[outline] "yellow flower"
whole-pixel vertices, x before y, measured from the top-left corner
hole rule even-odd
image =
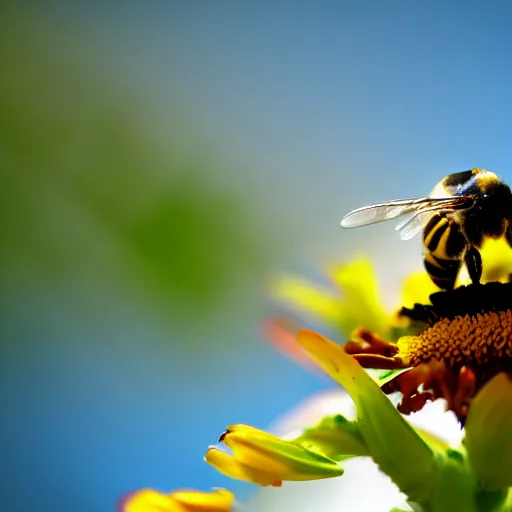
[[[362,326],[366,329],[386,339],[392,340],[411,329],[411,321],[403,318],[395,311],[388,311],[382,304],[377,276],[370,261],[362,257],[358,257],[346,264],[331,265],[328,269],[328,276],[334,287],[330,289],[302,278],[293,276],[284,277],[274,283],[271,292],[275,299],[303,315],[312,314],[336,328],[345,338],[350,337],[355,330]],[[303,353],[290,341],[302,327],[294,328],[290,318],[284,319],[270,321],[266,333],[278,348],[299,362],[304,363]],[[416,303],[427,301],[430,294],[438,290],[425,272],[415,272],[404,280],[399,301],[402,306],[411,306]]]
[[[346,337],[350,336],[354,330],[362,326],[367,330],[387,340],[394,340],[410,327],[410,322],[396,311],[384,307],[381,300],[378,280],[373,266],[368,259],[358,256],[347,263],[330,265],[327,269],[327,276],[334,287],[327,287],[298,276],[286,276],[274,282],[271,288],[271,292],[274,298],[302,314],[311,314],[339,329],[342,335]],[[512,250],[504,238],[496,239],[487,239],[480,250],[483,264],[482,284],[495,281],[506,282],[512,272]],[[422,304],[428,303],[430,295],[440,290],[424,270],[415,272],[405,278],[401,287],[398,304],[402,307],[411,308],[417,303]],[[284,340],[286,352],[294,351],[284,330],[269,332],[272,339],[277,335],[278,346],[282,345],[281,341]],[[464,267],[457,281],[458,285],[469,284],[469,278]]]
[[[264,486],[281,486],[283,481],[299,481],[331,478],[344,474],[339,462],[354,457],[370,457],[410,501],[430,511],[466,510],[470,511],[503,510],[512,477],[509,460],[512,455],[512,384],[507,373],[512,374],[512,283],[508,282],[512,269],[512,258],[504,257],[502,244],[491,242],[483,247],[484,270],[483,285],[460,286],[454,290],[438,292],[425,273],[412,275],[405,282],[402,293],[402,308],[395,314],[389,314],[380,303],[376,277],[370,264],[364,259],[331,270],[331,278],[345,297],[335,292],[325,292],[301,279],[285,279],[276,284],[274,291],[277,297],[327,319],[351,338],[343,347],[312,331],[299,331],[297,344],[312,361],[345,388],[355,404],[356,418],[350,421],[340,414],[325,417],[293,439],[287,440],[247,425],[231,425],[218,440],[228,452],[216,446],[208,449],[204,460],[225,475]],[[165,495],[149,489],[131,495],[124,503],[123,512],[227,512],[233,509],[233,495],[227,491],[208,493],[185,490]],[[420,411],[426,403],[443,397],[466,430],[464,445],[456,448],[429,432],[414,427],[400,415]],[[385,394],[401,391],[402,399],[397,408]],[[285,329],[286,343],[290,345],[289,330]]]
[[[349,340],[344,347],[370,372],[388,394],[399,390],[404,396],[398,410],[407,414],[420,410],[427,401],[444,397],[463,424],[472,397],[487,381],[505,369],[512,354],[512,302],[501,299],[512,294],[512,285],[507,282],[512,274],[512,250],[504,240],[488,239],[481,249],[483,265],[482,286],[462,285],[451,291],[439,291],[426,272],[414,273],[404,280],[401,296],[401,308],[393,314],[387,313],[380,301],[377,279],[371,265],[367,260],[359,258],[346,265],[331,268],[330,275],[338,290],[328,291],[305,280],[296,278],[284,278],[275,284],[273,291],[276,298],[303,311],[308,310],[336,325]],[[307,360],[307,355],[292,344],[290,328],[281,322],[274,322],[268,332],[279,347],[300,362]],[[462,272],[457,283],[464,283],[467,276]],[[486,368],[484,377],[474,366]]]
[[[358,258],[349,264],[333,266],[329,269],[328,274],[334,285],[332,290],[302,278],[292,276],[283,278],[275,282],[272,288],[272,294],[278,300],[303,313],[310,313],[324,320],[338,328],[346,335],[350,334],[353,330],[361,325],[365,325],[373,331],[385,336],[389,335],[389,316],[381,304],[379,296],[378,283],[373,267],[369,261],[363,258]]]
[[[476,397],[469,411],[464,444],[468,454],[462,449],[454,450],[431,434],[415,430],[400,415],[374,382],[363,369],[342,347],[322,336],[310,331],[301,331],[298,337],[298,342],[324,371],[345,388],[354,401],[357,414],[357,427],[368,453],[377,464],[410,499],[420,504],[426,510],[457,510],[480,511],[501,510],[512,482],[512,469],[509,462],[512,455],[512,383],[509,376],[502,373],[492,378]]]
[[[392,322],[388,321],[389,341],[366,327],[372,323],[361,323],[344,347],[310,331],[299,332],[298,341],[315,363],[344,387],[354,400],[357,412],[357,428],[367,451],[380,468],[412,499],[436,509],[435,502],[443,505],[443,509],[490,510],[504,503],[512,478],[509,461],[512,454],[512,383],[512,284],[510,280],[512,268],[511,249],[506,247],[507,256],[502,255],[503,242],[491,241],[483,247],[484,269],[483,285],[461,285],[453,290],[434,292],[420,303],[405,300],[398,316],[414,327],[410,333],[399,336],[396,342],[392,341]],[[390,401],[376,392],[378,386],[361,367],[368,369],[386,394],[401,392],[402,399],[397,408],[401,413],[409,414],[421,410],[427,402],[443,398],[462,424],[466,424],[464,446],[456,452],[434,436],[417,430],[400,420]],[[427,274],[406,280],[406,291],[428,290]],[[378,314],[382,333],[382,315]],[[373,285],[369,297],[375,296]]]
[[[216,447],[210,447],[205,456],[205,460],[219,471],[233,478],[251,482],[264,486],[280,486],[283,481],[296,481],[329,478],[341,475],[344,471],[335,461],[325,456],[310,450],[298,443],[291,441],[286,441],[261,430],[245,425],[232,425],[221,435],[219,442],[230,448],[233,453],[227,453]]]
[[[347,343],[344,348],[365,368],[399,370],[401,375],[390,375],[386,382],[382,381],[383,390],[388,393],[399,391],[404,395],[398,410],[407,414],[420,410],[427,401],[443,398],[447,400],[448,408],[455,412],[463,425],[472,399],[485,384],[498,374],[512,371],[512,283],[490,282],[483,285],[467,285],[448,291],[439,292],[431,296],[431,304],[417,304],[411,309],[403,309],[402,314],[423,325],[422,329],[414,335],[401,336],[396,343],[386,341],[369,332],[360,332],[358,338]]]
[[[328,276],[333,285],[331,289],[303,278],[294,276],[286,276],[274,282],[271,291],[274,298],[299,313],[299,317],[309,314],[317,317],[338,330],[345,339],[353,336],[355,331],[362,326],[388,340],[395,340],[401,335],[415,330],[409,319],[401,316],[396,312],[390,312],[382,305],[377,277],[370,261],[362,257],[358,257],[346,264],[331,265],[328,270]],[[296,342],[296,333],[305,326],[291,315],[279,315],[265,321],[265,335],[277,349],[296,362],[311,370],[311,361],[304,351]],[[424,272],[416,272],[406,278],[402,287],[400,304],[411,307],[414,303],[428,300],[429,295],[437,290],[435,286]]]
[[[121,508],[122,512],[231,512],[234,501],[233,494],[227,490],[219,489],[207,493],[193,490],[183,490],[175,491],[169,494],[161,493],[157,491],[149,489],[144,489],[133,493],[126,498],[123,503]]]

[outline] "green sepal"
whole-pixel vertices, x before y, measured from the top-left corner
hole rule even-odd
[[[336,477],[343,474],[343,468],[335,461],[317,451],[311,451],[304,446],[292,441],[284,440],[269,433],[247,425],[237,424],[228,426],[226,430],[219,438],[219,443],[231,449],[231,454],[217,446],[210,446],[205,455],[205,461],[222,473],[230,477],[263,485],[278,485],[283,481],[302,481]]]
[[[478,512],[503,512],[511,510],[507,505],[507,499],[508,489],[503,489],[496,491],[490,492],[486,492],[482,491],[477,493],[475,499],[477,506]]]
[[[512,486],[512,382],[510,376],[502,372],[496,376],[481,389],[471,403],[465,427],[466,433],[464,441],[471,467],[475,474],[482,489],[489,491],[500,490]]]
[[[393,380],[400,375],[410,370],[412,368],[402,368],[400,369],[385,370],[371,369],[367,370],[367,372],[377,384],[381,387]]]
[[[311,451],[318,452],[337,462],[358,456],[367,456],[369,453],[358,428],[357,422],[347,420],[343,415],[327,416],[315,426],[308,429],[300,436],[292,441],[299,444]]]
[[[358,363],[337,344],[318,334],[310,331],[301,331],[298,336],[298,342],[321,368],[345,388],[355,402],[357,414],[357,426],[370,455],[377,464],[412,501],[425,502],[431,494],[432,486],[442,462],[442,453],[427,444],[404,419],[374,381]]]
[[[509,488],[505,499],[500,512],[512,512],[512,488]]]
[[[424,506],[425,510],[429,512],[478,512],[474,499],[475,493],[475,480],[463,456],[460,452],[453,450],[447,450],[443,459],[443,464],[439,466],[434,485],[433,484],[431,497]]]

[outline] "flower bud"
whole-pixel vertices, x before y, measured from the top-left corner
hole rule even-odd
[[[221,435],[219,442],[230,448],[233,454],[227,453],[216,447],[210,447],[205,456],[205,460],[219,471],[230,477],[255,483],[264,486],[280,486],[284,480],[292,481],[311,480],[335,477],[343,474],[343,469],[334,461],[327,457],[309,450],[297,443],[283,440],[273,435],[246,425],[232,425]]]

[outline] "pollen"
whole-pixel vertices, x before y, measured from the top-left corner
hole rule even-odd
[[[459,367],[463,365],[474,367],[480,366],[512,356],[512,310],[479,313],[472,315],[457,316],[453,319],[443,318],[415,336],[404,336],[397,341],[398,351],[396,355],[407,365],[416,366],[434,359],[445,364],[450,367]]]
[[[470,366],[474,368],[496,363],[503,365],[504,360],[512,361],[512,283],[491,282],[484,285],[475,285],[463,286],[451,291],[438,292],[430,296],[431,304],[427,305],[416,304],[412,309],[403,308],[400,314],[423,325],[422,329],[414,335],[401,337],[397,343],[397,356],[406,365],[415,366],[435,359],[450,367]]]
[[[390,377],[388,373],[380,387],[387,394],[398,392],[403,396],[396,408],[405,415],[419,411],[428,402],[441,398],[446,400],[448,409],[454,411],[461,424],[465,422],[472,399],[487,382],[503,371],[512,376],[512,282],[491,282],[483,285],[473,284],[435,293],[429,296],[430,304],[416,304],[411,308],[402,308],[398,315],[410,323],[409,335],[401,336],[396,343],[383,340],[373,333],[362,328],[355,331],[343,348],[366,369],[400,370]]]

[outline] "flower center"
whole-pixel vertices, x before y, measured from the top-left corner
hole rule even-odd
[[[511,360],[512,352],[512,283],[491,282],[484,285],[476,285],[462,286],[454,290],[435,293],[430,297],[431,305],[416,305],[411,309],[403,308],[400,314],[424,325],[423,330],[413,336],[404,336],[397,341],[398,355],[406,366],[416,366],[434,359],[443,363],[450,367],[459,368],[463,365],[474,368],[491,365],[496,363],[503,364]]]
[[[455,412],[463,424],[472,398],[492,377],[502,372],[512,374],[512,283],[491,282],[484,285],[462,286],[454,290],[435,293],[430,296],[431,305],[415,304],[412,309],[402,308],[400,316],[409,318],[419,329],[415,335],[402,336],[396,343],[390,343],[363,329],[357,330],[343,348],[349,353],[365,368],[390,369],[410,369],[397,375],[381,387],[385,393],[400,392],[404,395],[398,409],[406,414],[420,410],[427,401],[443,398],[447,400],[449,409]]]
[[[473,315],[457,316],[453,319],[445,318],[437,322],[415,336],[404,336],[398,340],[398,355],[407,366],[414,366],[435,359],[443,362],[451,367],[466,365],[470,367],[478,366],[504,358],[512,356],[512,310],[494,312],[486,312]]]

